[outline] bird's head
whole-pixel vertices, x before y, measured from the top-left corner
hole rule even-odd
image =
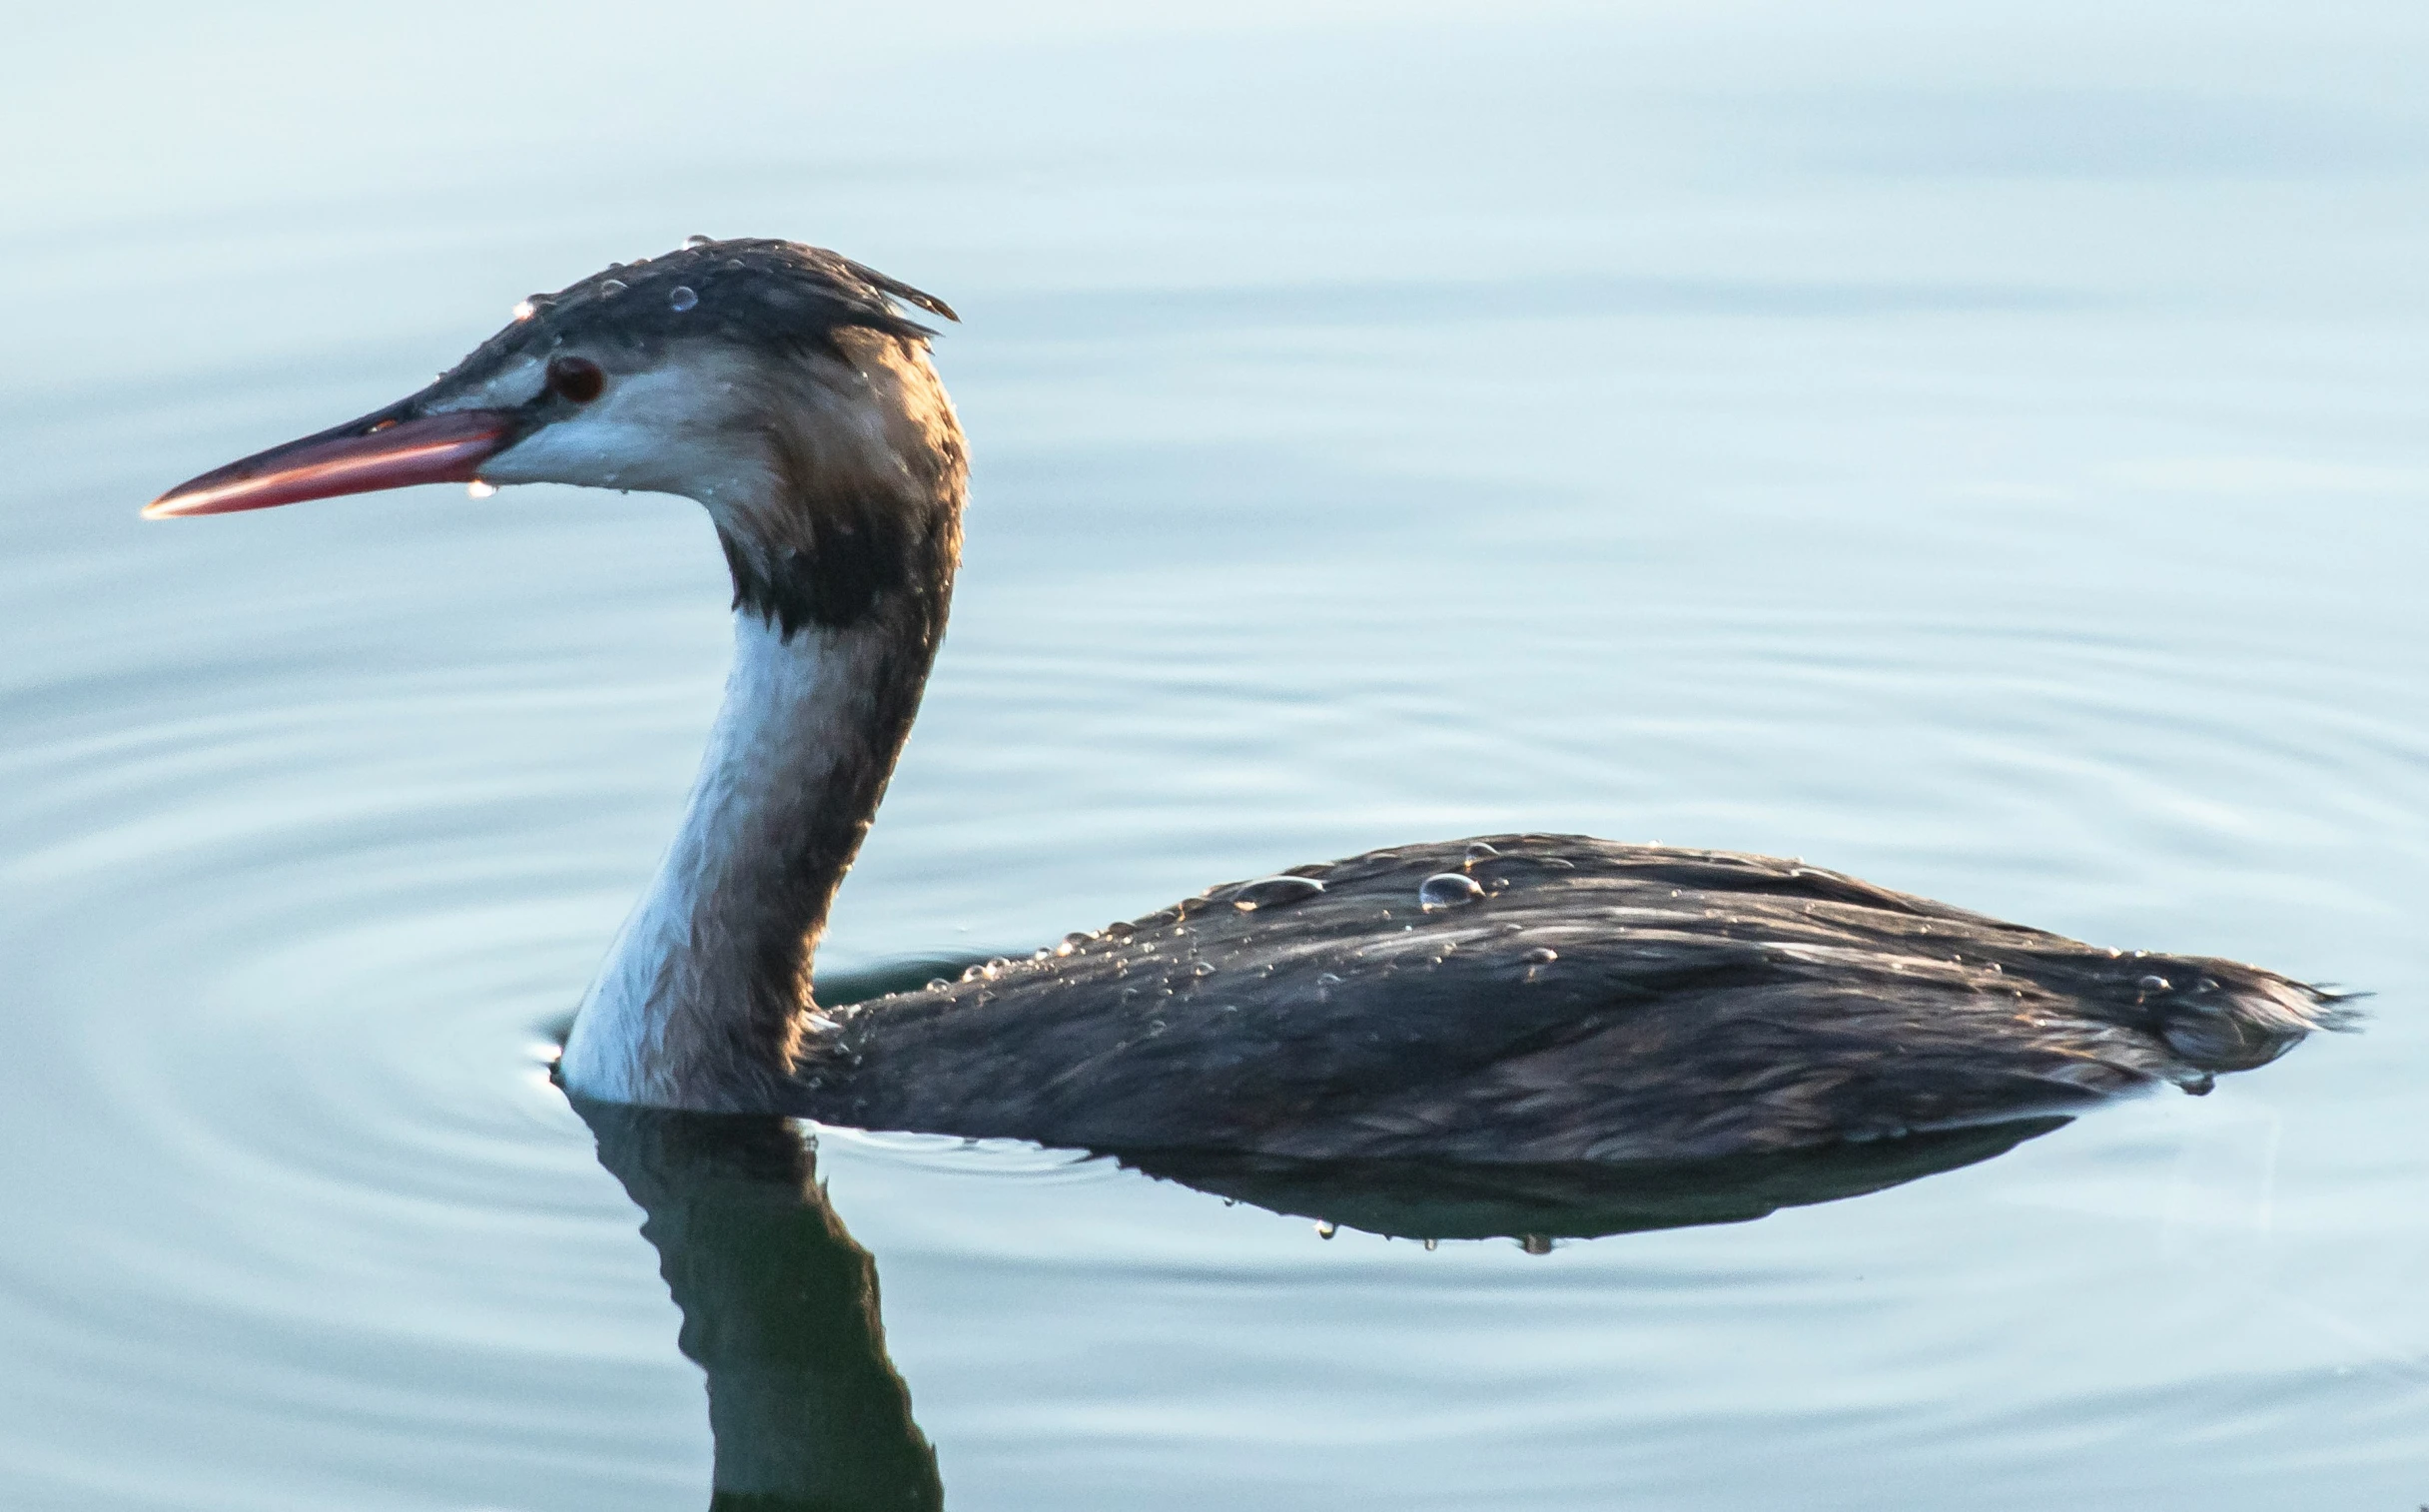
[[[929,331],[904,315],[906,305],[952,320],[944,303],[829,252],[780,241],[695,239],[678,253],[602,272],[516,307],[513,321],[423,389],[379,411],[206,472],[148,504],[148,519],[228,512],[442,480],[494,485],[541,481],[686,495],[707,506],[734,570],[738,602],[783,623],[845,624],[911,577],[950,574],[966,470],[959,424],[925,352]]]

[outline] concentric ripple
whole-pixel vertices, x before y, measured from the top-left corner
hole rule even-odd
[[[955,1507],[1969,1508],[2414,1506],[2429,1385],[2420,917],[2429,907],[2429,710],[2421,699],[2424,455],[2416,41],[2391,6],[2367,49],[2302,17],[2121,10],[2078,34],[2025,7],[1974,7],[1944,36],[1909,13],[1703,8],[1386,27],[1319,6],[1317,24],[1264,13],[1010,37],[976,8],[941,29],[766,11],[743,48],[723,24],[484,18],[483,46],[612,100],[442,77],[389,17],[157,29],[132,53],[100,10],[55,17],[59,77],[0,100],[31,150],[0,241],[17,361],[0,381],[0,1504],[13,1509],[660,1509],[707,1499],[710,1425],[642,1217],[544,1074],[543,1054],[673,824],[723,664],[726,583],[698,511],[668,498],[430,491],[144,527],[135,508],[177,478],[392,399],[484,335],[525,292],[705,230],[810,236],[943,292],[969,318],[939,348],[974,442],[978,484],[953,634],[825,958],[840,975],[1025,948],[1226,882],[1414,837],[1543,828],[1787,854],[2110,945],[2229,955],[2375,995],[2364,1034],[2317,1040],[2266,1072],[2101,1114],[1976,1166],[1759,1222],[1556,1244],[1410,1243],[1278,1215],[1064,1151],[818,1131],[817,1175],[880,1278],[884,1338]],[[237,78],[259,119],[196,111],[197,82]]]
[[[7,942],[19,1009],[5,1018],[7,1163],[22,1239],[4,1250],[9,1336],[61,1389],[17,1398],[6,1450],[29,1483],[104,1504],[167,1505],[183,1477],[247,1477],[239,1506],[362,1495],[366,1465],[407,1462],[415,1492],[469,1506],[661,1506],[703,1483],[705,1426],[637,1220],[544,1076],[540,1057],[669,818],[721,649],[697,573],[651,589],[621,630],[569,574],[517,599],[417,568],[438,600],[403,623],[372,605],[271,601],[169,640],[121,632],[17,695]],[[2227,951],[2376,988],[2388,957],[2351,951],[2386,900],[2371,884],[2418,857],[2426,753],[2392,670],[2052,627],[2020,612],[1801,615],[1696,594],[1494,600],[1492,558],[1463,557],[1466,611],[1502,628],[1409,646],[1390,599],[1444,588],[1412,552],[1384,586],[1332,592],[1320,665],[1289,653],[1314,615],[1289,581],[1226,590],[1178,572],[1156,599],[1057,587],[1089,613],[1025,603],[1022,564],[977,562],[954,652],[836,942],[845,965],[1051,939],[1204,884],[1395,835],[1546,821],[1694,843],[1764,844],[2118,942]],[[1642,1236],[1556,1251],[1391,1245],[1238,1208],[1060,1152],[830,1132],[822,1158],[842,1216],[879,1255],[896,1358],[953,1484],[1060,1485],[1084,1505],[1139,1476],[1219,1476],[1227,1443],[1301,1444],[1274,1457],[1505,1451],[1620,1435],[1628,1464],[1688,1466],[1732,1433],[1784,1436],[1821,1464],[1892,1454],[2010,1474],[2094,1412],[2166,1419],[2192,1391],[2262,1444],[2333,1431],[2356,1454],[2402,1427],[2429,1371],[2363,1307],[2272,1280],[2343,1227],[2378,1174],[2337,1142],[2334,1104],[2374,1081],[2363,1047],[2332,1043],[2208,1101],[2136,1108],[1939,1182],[1740,1231]],[[2105,1361],[2167,1345],[2126,1374],[2020,1340],[2022,1297],[2076,1296],[2072,1346]],[[1290,1388],[1313,1351],[1358,1411],[1306,1440]],[[1823,1368],[1864,1390],[1826,1407],[1794,1383],[1749,1393],[1726,1349],[1767,1351],[1788,1383]],[[511,558],[576,507],[551,500],[508,522],[437,509]],[[606,644],[577,655],[547,617],[588,612]],[[132,1421],[157,1445],[138,1468],[101,1452]],[[419,548],[432,532],[402,511],[357,522]],[[2175,1278],[2163,1307],[2124,1275],[2156,1262]],[[2379,1059],[2418,1047],[2402,1021],[2372,1031]],[[681,534],[671,509],[608,529]],[[1606,1455],[1550,1489],[1621,1473]]]

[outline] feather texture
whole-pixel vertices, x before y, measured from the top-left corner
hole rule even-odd
[[[2347,1013],[2325,992],[2236,962],[2110,952],[1775,858],[1619,844],[1580,836],[1509,835],[1377,852],[1292,873],[1322,885],[1278,906],[1239,907],[1265,883],[1234,884],[1033,959],[976,969],[965,981],[863,1004],[808,1048],[801,1109],[843,1123],[1095,1147],[1222,1149],[1311,1158],[1426,1156],[1519,1161],[1668,1159],[1733,1154],[2029,1118],[2164,1083],[2204,1092],[2212,1075],[2258,1067]],[[1426,908],[1427,879],[1449,875],[1474,884],[1467,901]]]

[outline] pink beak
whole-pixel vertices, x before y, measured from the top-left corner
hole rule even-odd
[[[235,512],[313,499],[402,487],[419,483],[475,480],[479,464],[508,444],[515,427],[512,415],[493,410],[464,410],[402,418],[401,406],[260,452],[197,476],[156,498],[141,511],[149,519]]]

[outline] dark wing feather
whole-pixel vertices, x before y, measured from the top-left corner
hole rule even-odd
[[[835,1122],[1092,1147],[1224,1149],[1313,1158],[1427,1156],[1479,1160],[1617,1160],[1730,1154],[2037,1116],[2166,1080],[2204,1091],[2210,1074],[2261,1065],[2338,1016],[2328,995],[2246,965],[2107,952],[1778,859],[1530,835],[1402,848],[1294,870],[1323,890],[1248,910],[1235,903],[1289,890],[1241,883],[948,986],[863,1004],[817,1042],[803,1073],[806,1113]],[[1470,877],[1482,894],[1455,907],[1421,908],[1423,879],[1447,871]]]

